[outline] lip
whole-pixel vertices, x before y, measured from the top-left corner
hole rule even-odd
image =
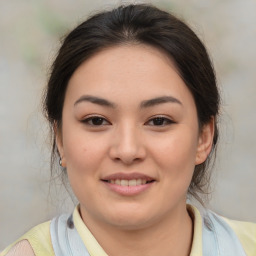
[[[156,181],[157,180],[147,175],[139,173],[116,173],[103,177],[101,180],[107,188],[108,189],[122,196],[135,196],[140,194],[148,190],[155,184]],[[108,181],[113,180],[136,180],[139,179],[145,180],[150,183],[148,183],[134,186],[124,186],[116,184],[111,183]]]
[[[122,179],[125,180],[142,179],[147,180],[145,181],[149,181],[156,180],[156,179],[147,175],[139,173],[115,173],[107,176],[103,176],[105,177],[101,178],[102,181],[113,180],[119,179],[122,180]]]

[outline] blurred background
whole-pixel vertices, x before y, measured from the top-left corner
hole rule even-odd
[[[60,38],[89,15],[98,10],[108,9],[124,2],[111,0],[53,0],[0,0],[0,7],[0,251],[23,234],[34,225],[50,219],[56,214],[64,211],[69,212],[73,209],[74,205],[70,197],[61,186],[61,181],[56,180],[55,184],[50,184],[50,151],[48,127],[43,117],[41,107],[41,97],[47,78],[50,65],[60,45]],[[256,39],[256,0],[189,0],[177,0],[155,1],[147,1],[172,12],[186,20],[206,45],[214,62],[220,87],[222,92],[221,127],[221,142],[218,149],[218,155],[214,171],[213,192],[209,207],[218,213],[230,218],[256,222],[256,117],[255,113],[256,105],[256,51],[255,47]]]

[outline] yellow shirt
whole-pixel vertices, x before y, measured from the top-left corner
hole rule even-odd
[[[54,253],[51,241],[50,230],[50,222],[46,222],[35,227],[3,251],[0,256],[5,256],[9,250],[19,242],[19,241],[26,240],[29,242],[36,256],[54,256]],[[251,223],[247,222],[243,222],[235,221],[223,218],[235,232],[239,239],[247,255],[248,256],[256,256],[256,224]],[[76,207],[74,211],[73,216],[74,224],[79,234],[87,249],[91,256],[108,256],[89,230],[86,226],[81,218],[78,207]],[[202,218],[200,213],[195,206],[187,205],[188,210],[193,218],[194,226],[192,248],[189,256],[203,256],[202,233]]]

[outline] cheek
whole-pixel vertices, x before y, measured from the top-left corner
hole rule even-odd
[[[79,175],[79,178],[83,178],[81,177],[89,175],[92,173],[98,174],[95,171],[98,169],[103,160],[106,155],[106,146],[103,139],[96,136],[88,136],[83,132],[73,132],[73,135],[66,135],[64,143],[65,155],[67,163],[67,168],[68,172],[72,175]]]
[[[103,146],[102,139],[100,145],[98,140],[92,136],[87,136],[83,133],[82,137],[79,133],[73,133],[77,135],[73,135],[64,137],[66,138],[64,147],[65,149],[65,155],[67,163],[67,172],[70,184],[73,191],[76,196],[80,202],[86,202],[86,205],[90,203],[92,198],[94,198],[94,193],[99,177],[100,171],[104,165],[104,161],[106,154],[106,150]]]
[[[180,131],[172,133],[163,140],[162,139],[162,143],[156,142],[154,149],[155,160],[161,168],[161,169],[165,170],[166,174],[178,177],[179,176],[185,176],[190,177],[193,173],[194,168],[197,149],[197,138],[195,134],[195,137],[193,132],[184,128],[184,132]]]

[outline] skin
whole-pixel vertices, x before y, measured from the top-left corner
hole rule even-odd
[[[199,164],[205,161],[211,149],[214,130],[213,120],[199,131],[196,107],[192,95],[178,73],[173,62],[162,52],[157,49],[144,45],[123,45],[106,49],[98,53],[82,64],[75,72],[69,82],[64,102],[61,130],[56,130],[56,139],[63,166],[66,167],[71,186],[80,203],[80,210],[82,219],[104,249],[110,255],[142,255],[178,255],[189,255],[193,234],[192,221],[186,209],[186,194],[191,181],[195,165]],[[154,178],[154,182],[143,192],[133,196],[124,196],[113,191],[101,180],[108,175],[134,172],[147,175]],[[167,96],[177,100],[157,103],[150,106],[140,107],[144,101]],[[94,102],[88,101],[88,95],[106,100],[115,106],[107,106]]]

